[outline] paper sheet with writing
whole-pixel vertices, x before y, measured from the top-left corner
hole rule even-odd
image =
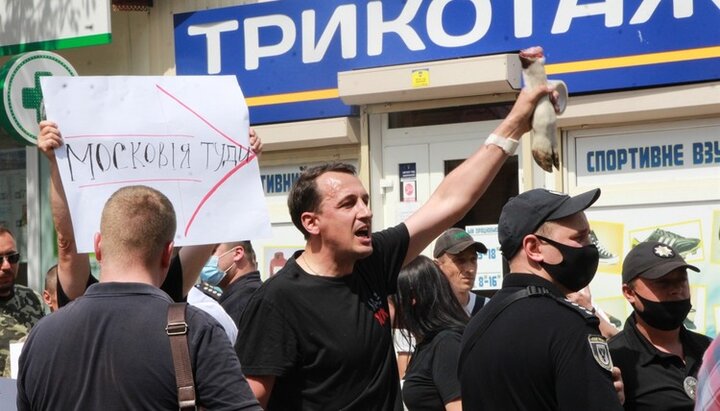
[[[106,77],[52,77],[42,77],[41,83],[47,119],[58,123],[64,143],[55,153],[69,205],[79,252],[93,252],[93,235],[99,231],[101,211],[108,197],[121,187],[131,185],[147,185],[164,193],[173,203],[177,216],[176,246],[195,245],[271,237],[270,224],[259,175],[258,161],[248,144],[248,109],[235,76],[189,76],[167,77],[118,76]]]

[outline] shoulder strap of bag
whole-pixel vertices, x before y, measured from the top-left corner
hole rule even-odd
[[[480,313],[483,317],[479,326],[469,338],[462,338],[467,342],[462,348],[459,358],[458,371],[458,376],[461,372],[465,358],[482,336],[487,329],[502,312],[513,303],[521,299],[536,295],[541,295],[548,294],[550,291],[543,287],[535,286],[532,285],[515,292],[496,305],[487,305],[482,309]]]
[[[175,371],[179,408],[181,410],[196,410],[195,389],[187,340],[188,326],[185,320],[186,310],[187,303],[171,303],[168,308],[168,314],[166,330],[170,340],[172,354]]]

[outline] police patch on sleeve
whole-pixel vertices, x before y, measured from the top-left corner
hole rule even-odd
[[[597,363],[603,368],[609,371],[612,371],[613,365],[608,345],[605,338],[599,335],[588,335],[588,341],[592,354]]]

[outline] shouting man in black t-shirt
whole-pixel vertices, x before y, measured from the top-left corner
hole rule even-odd
[[[369,196],[352,167],[346,164],[330,164],[306,170],[295,183],[288,197],[289,211],[294,224],[306,237],[305,249],[296,253],[279,273],[270,279],[253,295],[241,318],[236,349],[251,387],[263,406],[270,410],[323,409],[388,410],[401,409],[399,384],[390,330],[387,296],[394,293],[398,273],[403,265],[413,259],[440,233],[462,217],[484,192],[507,157],[513,153],[522,134],[530,129],[530,119],[537,101],[552,91],[543,85],[533,90],[523,90],[509,115],[496,129],[483,146],[445,178],[425,205],[400,225],[375,233],[371,232],[372,213],[369,207]]]

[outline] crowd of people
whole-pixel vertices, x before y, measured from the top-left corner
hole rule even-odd
[[[11,231],[0,228],[0,305],[3,323],[0,356],[8,369],[8,343],[26,337],[20,360],[17,387],[18,409],[157,409],[298,410],[302,409],[383,410],[527,410],[694,409],[718,409],[718,350],[709,338],[685,329],[682,321],[691,309],[687,270],[695,270],[670,245],[659,242],[640,243],[624,258],[621,291],[634,310],[622,331],[603,321],[585,292],[600,261],[585,212],[600,196],[599,188],[573,197],[541,188],[527,191],[507,201],[498,222],[500,248],[511,270],[492,299],[473,293],[478,254],[488,250],[455,224],[481,197],[520,138],[529,129],[535,104],[554,89],[543,86],[522,91],[510,112],[482,147],[446,176],[426,203],[399,225],[374,232],[368,193],[349,164],[331,163],[304,170],[288,195],[289,216],[307,243],[262,283],[251,241],[184,247],[176,251],[173,242],[176,226],[174,206],[160,191],[144,186],[127,186],[114,193],[104,206],[93,249],[101,268],[99,280],[91,275],[89,257],[77,252],[70,214],[54,152],[64,142],[57,124],[42,121],[37,145],[50,162],[52,212],[58,240],[58,263],[48,271],[43,299],[54,311],[43,318],[42,300],[32,290],[15,283],[20,258]],[[392,328],[405,329],[408,363],[399,369]],[[258,154],[263,145],[251,129],[250,143]],[[181,322],[169,313],[186,300]],[[433,259],[419,255],[435,239]]]

